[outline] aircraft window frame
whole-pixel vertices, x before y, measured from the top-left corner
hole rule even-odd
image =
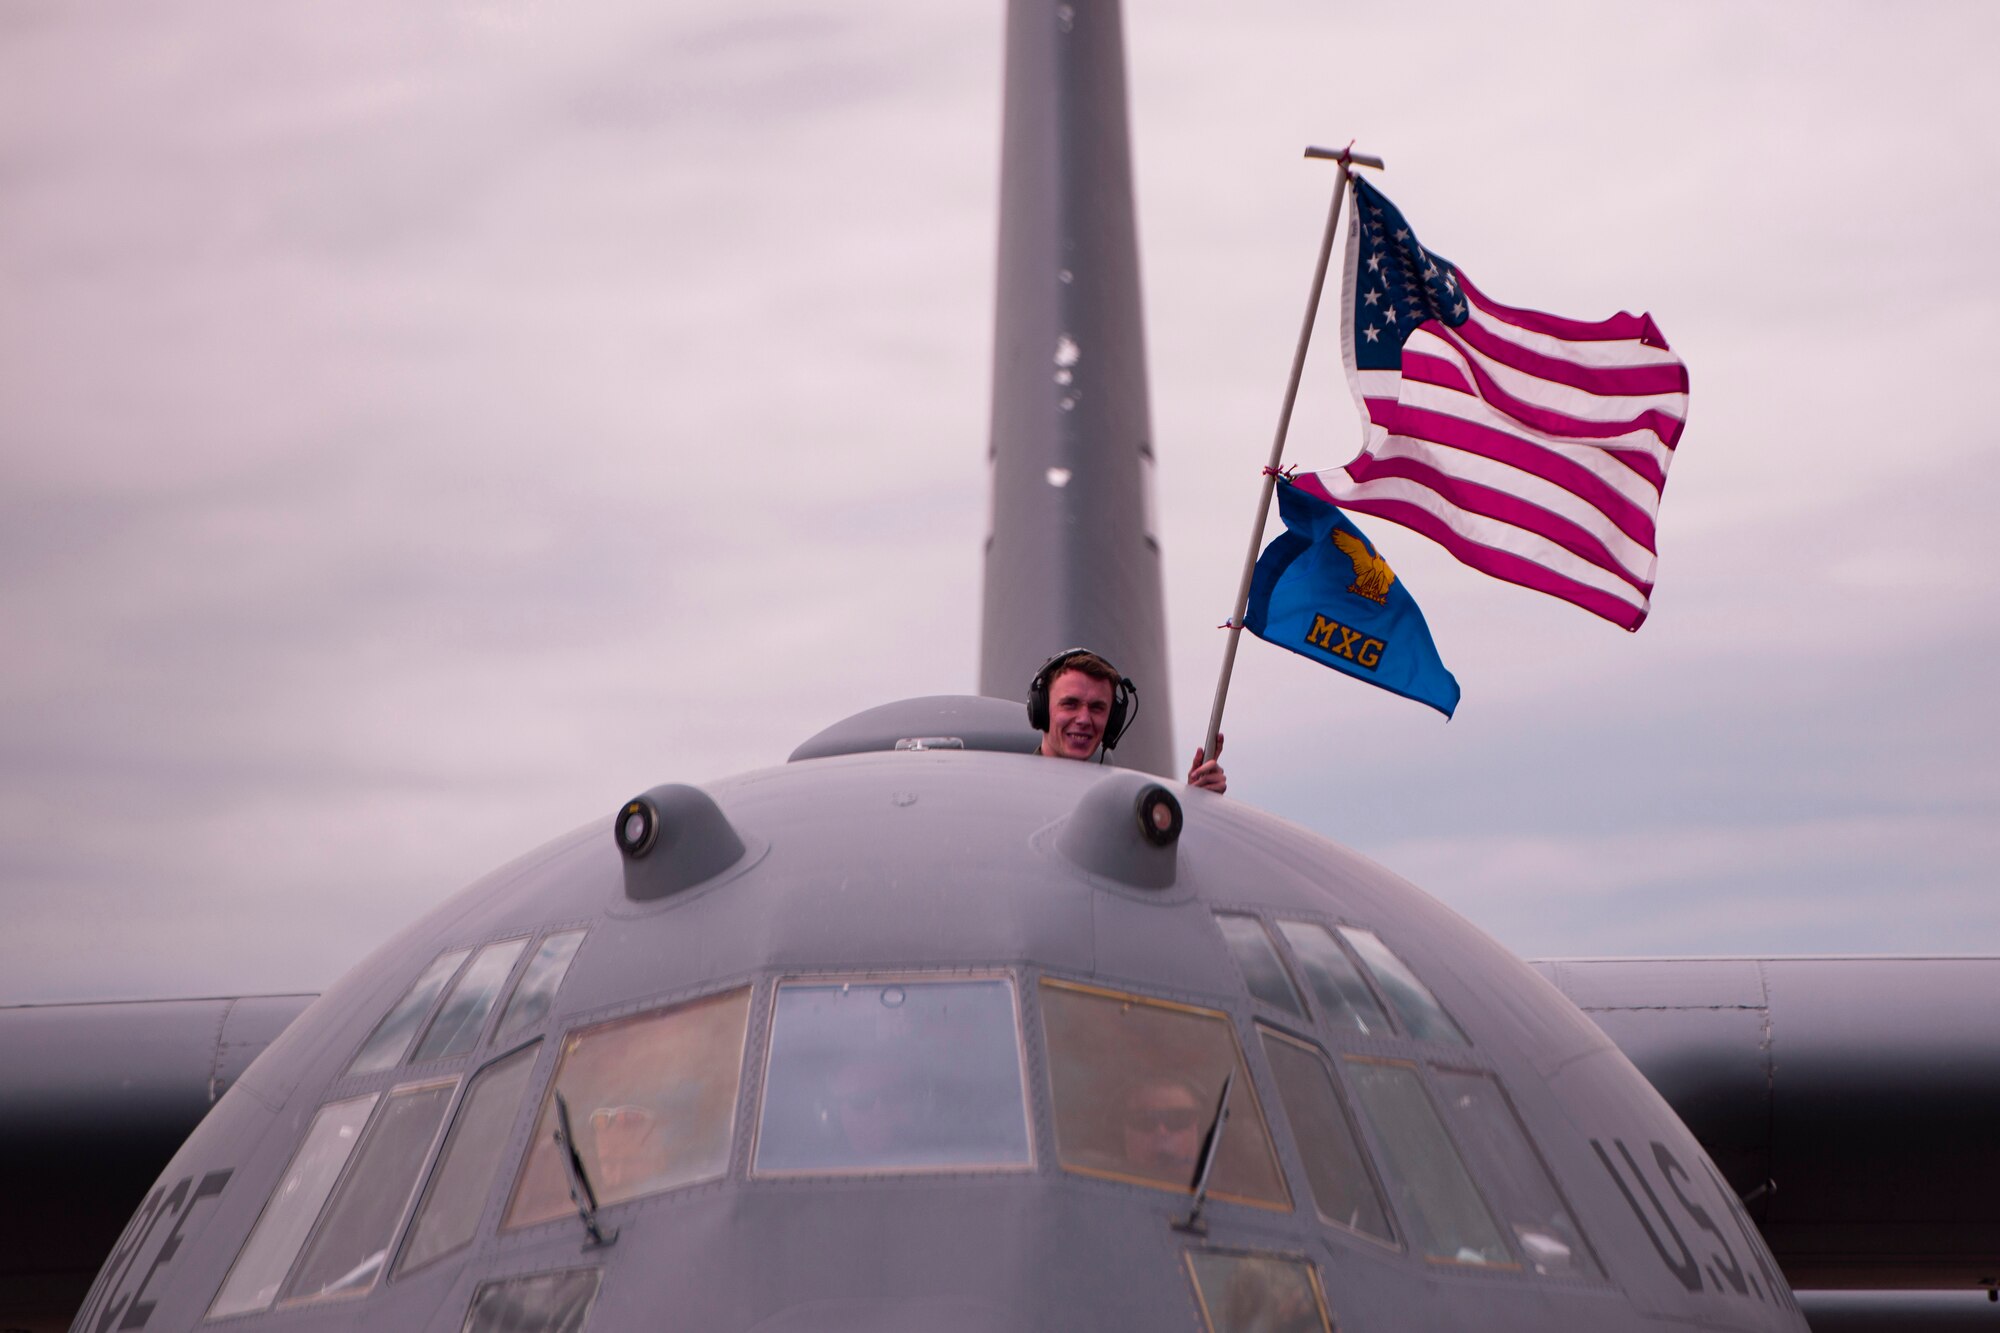
[[[1528,1268],[1535,1275],[1557,1279],[1604,1282],[1608,1277],[1579,1220],[1500,1078],[1493,1071],[1440,1064],[1432,1067],[1447,1125],[1486,1196],[1502,1206],[1495,1208],[1495,1218]],[[1527,1220],[1552,1233],[1557,1244],[1566,1238],[1575,1261],[1572,1271],[1550,1272],[1538,1262],[1521,1221],[1510,1220],[1510,1215],[1525,1210],[1536,1214]],[[1497,1104],[1484,1107],[1484,1114],[1462,1114],[1451,1079],[1484,1084]],[[1552,1204],[1559,1216],[1544,1215]]]
[[[1392,1251],[1402,1252],[1405,1248],[1388,1192],[1382,1180],[1380,1168],[1370,1152],[1352,1106],[1343,1091],[1328,1053],[1315,1043],[1260,1022],[1255,1027],[1264,1046],[1265,1060],[1303,1167],[1315,1213],[1322,1223]],[[1301,1131],[1300,1110],[1287,1094],[1287,1082],[1271,1049],[1274,1042],[1293,1049],[1316,1070],[1324,1082],[1340,1127],[1346,1132],[1346,1146],[1359,1170],[1381,1218],[1382,1232],[1373,1231],[1357,1222],[1343,1222],[1326,1211],[1320,1190],[1320,1174],[1315,1168],[1315,1158],[1323,1159],[1323,1151]]]
[[[1472,1044],[1458,1023],[1411,966],[1375,930],[1355,925],[1340,925],[1336,931],[1359,960],[1400,1030],[1414,1039],[1468,1048]]]
[[[601,1286],[603,1269],[588,1267],[501,1276],[479,1282],[469,1301],[460,1333],[580,1333],[587,1325]],[[579,1278],[588,1278],[589,1286],[578,1307],[537,1310],[531,1306],[522,1311],[518,1301],[502,1316],[481,1322],[482,1303],[489,1299],[489,1293],[497,1293],[508,1288],[527,1288],[539,1283],[554,1286]],[[557,1293],[559,1300],[574,1300],[573,1296]]]
[[[380,1284],[453,1110],[460,1081],[455,1075],[417,1080],[394,1087],[380,1097],[312,1227],[278,1289],[273,1308],[284,1309],[365,1296]],[[357,1236],[380,1240],[380,1246],[315,1291],[302,1292],[295,1289],[311,1265],[323,1259],[323,1249],[345,1244],[352,1250]],[[405,1139],[403,1158],[379,1156],[396,1145],[384,1137],[391,1132],[391,1118],[401,1106],[441,1093],[426,1131],[423,1118],[409,1123],[424,1134],[421,1140]],[[368,1217],[368,1207],[394,1201],[391,1191],[398,1180],[404,1182],[400,1201],[385,1219]],[[355,1220],[369,1224],[363,1233],[353,1228]],[[336,1235],[336,1227],[346,1227],[347,1235]],[[417,1114],[429,1116],[427,1109],[416,1106]]]
[[[551,1140],[555,1118],[554,1093],[564,1089],[584,1161],[601,1209],[709,1183],[727,1176],[736,1150],[757,987],[745,982],[576,1026],[562,1036],[554,1070],[545,1087],[499,1223],[502,1235],[574,1215],[567,1182]],[[597,1143],[599,1112],[608,1112],[602,1123],[624,1125],[627,1118],[617,1113],[644,1112],[650,1122],[641,1132],[650,1141],[655,1128],[672,1125],[663,1107],[640,1106],[637,1099],[611,1106],[588,1104],[605,1095],[633,1096],[636,1088],[662,1086],[661,1068],[645,1066],[646,1040],[668,1048],[668,1063],[691,1055],[698,1059],[734,1050],[726,1101],[721,1094],[721,1082],[699,1078],[679,1082],[697,1105],[697,1140],[686,1162],[663,1161],[661,1171],[634,1179],[629,1189],[606,1170]],[[712,1008],[723,1016],[714,1032],[670,1022]],[[562,1084],[573,1060],[605,1084],[586,1100],[591,1085]],[[577,1053],[602,1038],[607,1043],[586,1057]],[[726,1010],[734,1004],[740,1011],[731,1017]],[[692,1163],[695,1174],[679,1175]],[[540,1210],[523,1216],[526,1206]]]
[[[1254,912],[1218,909],[1211,912],[1227,949],[1237,966],[1246,989],[1253,999],[1306,1022],[1312,1021],[1303,993],[1272,936],[1270,925]],[[1276,975],[1262,979],[1253,964],[1266,964]],[[1280,988],[1272,994],[1271,980]],[[1232,935],[1232,924],[1238,933]]]
[[[752,1110],[747,1174],[751,1179],[779,1181],[806,1178],[1018,1174],[1035,1172],[1040,1160],[1036,1145],[1034,1083],[1029,1060],[1020,979],[1010,970],[980,970],[941,972],[904,971],[837,974],[810,973],[779,977],[772,986],[766,1022],[760,1030],[764,1045],[761,1073]],[[785,991],[839,987],[897,987],[990,985],[1003,985],[1013,1052],[1013,1074],[1019,1094],[1021,1157],[928,1163],[861,1161],[845,1164],[823,1161],[794,1166],[769,1166],[760,1164],[772,1131],[766,1122],[770,1111],[774,1069],[779,1062]],[[905,1075],[921,1072],[914,1061],[894,1074]],[[821,1121],[838,1114],[838,1107],[820,1110]]]
[[[1341,937],[1336,927],[1322,921],[1283,915],[1274,920],[1275,933],[1291,959],[1295,975],[1303,977],[1314,1002],[1320,1024],[1333,1033],[1350,1038],[1381,1040],[1402,1034],[1368,972]],[[1329,952],[1323,957],[1302,947],[1299,936],[1316,945],[1322,937]],[[1365,1000],[1379,1027],[1369,1028],[1368,1015],[1361,1012],[1357,1001]],[[1322,987],[1322,978],[1332,993]]]
[[[1066,1173],[1185,1195],[1191,1191],[1192,1173],[1186,1185],[1157,1174],[1139,1174],[1129,1146],[1115,1152],[1090,1140],[1109,1140],[1103,1125],[1111,1118],[1099,1107],[1088,1105],[1093,1095],[1086,1087],[1065,1092],[1063,1066],[1071,1059],[1081,1068],[1106,1069],[1108,1064],[1063,1054],[1073,1043],[1056,1038],[1057,1011],[1068,1001],[1050,1005],[1051,993],[1189,1017],[1193,1021],[1216,1024],[1228,1042],[1236,1078],[1231,1091],[1230,1122],[1212,1176],[1207,1198],[1273,1212],[1293,1212],[1296,1204],[1235,1022],[1229,1011],[1046,975],[1040,976],[1037,997],[1040,1010],[1043,1063],[1047,1072],[1055,1155],[1058,1166]],[[1177,1083],[1195,1104],[1197,1130],[1206,1130],[1219,1095],[1221,1081],[1201,1079],[1173,1070],[1141,1070],[1120,1073],[1115,1084],[1097,1087],[1097,1093],[1119,1092],[1123,1099],[1141,1085]],[[1257,1156],[1261,1145],[1262,1171],[1276,1192],[1261,1196],[1223,1187],[1229,1171],[1252,1174],[1252,1182],[1233,1182],[1256,1188],[1254,1165],[1244,1161],[1244,1153]],[[1245,1148],[1244,1127],[1255,1125],[1260,1135]],[[1064,1147],[1066,1123],[1081,1142]],[[1078,1116],[1097,1121],[1094,1131],[1081,1129]],[[1128,1050],[1130,1043],[1111,1043]],[[1164,1121],[1155,1132],[1166,1132]]]
[[[510,992],[495,1031],[494,1041],[498,1043],[534,1027],[547,1018],[589,930],[587,926],[546,931],[538,942]]]
[[[375,1091],[322,1104],[271,1190],[203,1318],[208,1321],[259,1314],[271,1309],[360,1142],[382,1093]],[[252,1284],[247,1292],[238,1289],[239,1282]],[[223,1307],[234,1292],[234,1304]]]
[[[518,936],[481,945],[451,985],[406,1061],[412,1065],[466,1056],[480,1045],[480,1040],[529,943],[529,936]]]
[[[1205,1333],[1259,1333],[1263,1330],[1291,1326],[1271,1323],[1268,1317],[1277,1311],[1257,1310],[1229,1316],[1225,1322],[1218,1322],[1201,1275],[1202,1260],[1279,1265],[1303,1269],[1320,1324],[1320,1333],[1334,1333],[1335,1324],[1316,1263],[1306,1256],[1294,1253],[1217,1248],[1190,1249],[1183,1251],[1185,1269],[1194,1290]],[[1227,1277],[1221,1285],[1226,1287],[1232,1284]],[[1223,1296],[1229,1293],[1218,1290],[1215,1295]]]
[[[1412,1059],[1348,1053],[1342,1057],[1342,1073],[1372,1144],[1374,1157],[1411,1253],[1438,1268],[1480,1272],[1525,1272],[1515,1250],[1455,1140],[1419,1063]],[[1432,1204],[1463,1207],[1468,1200],[1483,1215],[1504,1260],[1494,1261],[1465,1257],[1466,1245],[1453,1254],[1432,1253],[1432,1244],[1447,1241],[1437,1224],[1442,1215]],[[1411,1114],[1380,1114],[1393,1108],[1376,1104],[1359,1070],[1390,1069],[1406,1074],[1417,1095],[1415,1105],[1402,1108],[1405,1112],[1421,1107],[1428,1110],[1436,1134],[1429,1144],[1413,1144],[1405,1133],[1421,1119]],[[1456,1201],[1432,1190],[1440,1167],[1447,1177],[1455,1163],[1459,1180],[1441,1182],[1456,1190]],[[1406,1169],[1413,1164],[1427,1168],[1422,1174]]]
[[[537,1038],[493,1058],[467,1078],[464,1092],[448,1120],[434,1161],[402,1236],[390,1273],[391,1282],[461,1252],[475,1240],[496,1186],[519,1154],[510,1151],[516,1127],[536,1087],[535,1074],[544,1039]],[[435,1225],[448,1228],[442,1246],[420,1254],[418,1248],[434,1206],[454,1209]],[[519,1085],[512,1090],[512,1104],[488,1099],[489,1090],[499,1086],[503,1099],[507,1090],[501,1078],[517,1074]],[[462,1148],[470,1153],[461,1168],[458,1154]]]
[[[410,984],[373,1028],[345,1069],[343,1077],[379,1073],[400,1067],[427,1025],[440,1000],[474,954],[471,945],[441,951]],[[403,1034],[392,1055],[390,1044],[400,1030]]]

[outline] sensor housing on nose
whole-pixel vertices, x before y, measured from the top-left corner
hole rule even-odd
[[[747,847],[715,801],[699,788],[683,784],[664,784],[634,798],[623,805],[614,820],[614,838],[624,861],[626,898],[637,902],[655,901],[707,881],[741,860]]]
[[[1115,772],[1090,787],[1056,834],[1056,847],[1064,857],[1086,870],[1137,888],[1162,889],[1173,887],[1177,873],[1177,843],[1184,824],[1183,810],[1173,792],[1142,773]]]

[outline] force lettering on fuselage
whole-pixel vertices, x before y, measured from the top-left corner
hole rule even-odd
[[[1313,622],[1306,636],[1307,640],[1320,648],[1352,661],[1371,671],[1376,669],[1386,645],[1381,639],[1369,637],[1316,613]],[[1333,642],[1337,633],[1340,642]]]

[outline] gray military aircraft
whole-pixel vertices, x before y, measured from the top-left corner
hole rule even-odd
[[[1523,963],[1412,885],[1328,840],[1173,780],[1158,553],[1145,496],[1151,464],[1119,12],[1110,0],[1010,4],[982,694],[889,702],[826,728],[779,765],[699,786],[673,781],[471,885],[321,995],[1,1009],[0,1327],[102,1333],[206,1328],[490,1331],[1060,1329],[1802,1329],[1795,1288],[1991,1288],[2000,1262],[1999,959],[1742,959]],[[1038,759],[1018,698],[1038,661],[1083,641],[1141,681],[1142,708],[1112,767]],[[1896,1302],[1827,1310],[1827,1326],[1965,1316]]]

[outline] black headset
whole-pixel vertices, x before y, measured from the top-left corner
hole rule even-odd
[[[1051,723],[1049,691],[1053,681],[1069,661],[1081,655],[1101,656],[1085,648],[1073,647],[1050,657],[1037,671],[1030,683],[1027,699],[1028,716],[1032,727],[1039,732],[1047,732]],[[1138,689],[1130,679],[1120,675],[1117,679],[1101,745],[1106,752],[1112,750],[1136,717]]]

